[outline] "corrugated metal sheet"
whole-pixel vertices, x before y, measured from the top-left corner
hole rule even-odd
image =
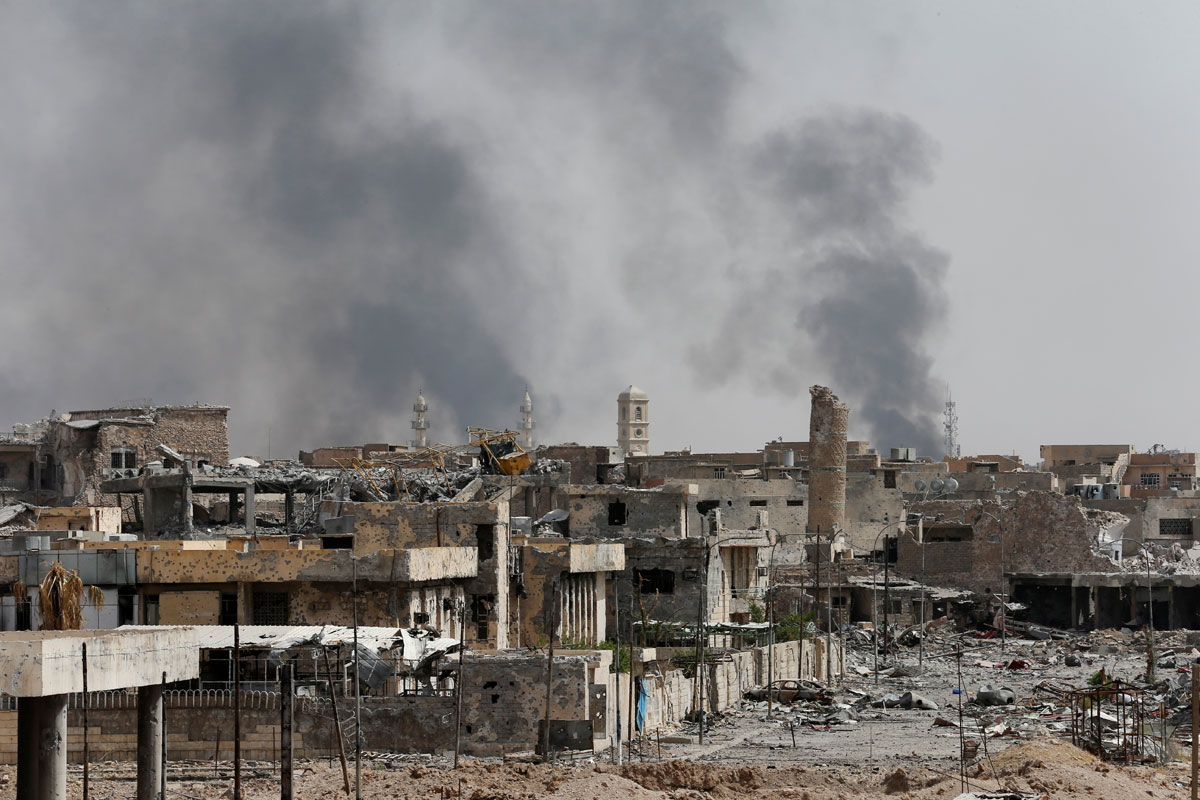
[[[136,586],[136,550],[85,551],[27,551],[19,555],[19,572],[22,582],[31,587],[38,585],[49,571],[56,560],[65,568],[77,572],[84,584],[99,586]]]

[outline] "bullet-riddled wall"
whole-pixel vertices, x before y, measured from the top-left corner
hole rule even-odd
[[[814,386],[810,390],[812,400],[810,420],[810,457],[808,531],[828,535],[844,528],[845,519],[847,434],[849,409],[828,387]]]

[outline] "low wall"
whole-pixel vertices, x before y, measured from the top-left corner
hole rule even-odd
[[[363,698],[363,750],[394,752],[437,752],[454,748],[454,699],[450,697]],[[165,707],[168,760],[231,760],[233,756],[233,693],[224,691],[166,692]],[[88,718],[90,760],[135,760],[137,749],[136,693],[93,693]],[[279,695],[266,692],[244,692],[241,715],[242,757],[247,760],[277,760],[279,750],[280,718]],[[297,758],[321,758],[337,756],[337,742],[330,703],[322,699],[296,698],[293,737]],[[17,711],[0,711],[0,763],[16,763],[17,750]],[[78,696],[72,696],[68,714],[68,757],[75,762],[83,761],[83,710],[78,705]],[[344,720],[351,708],[339,706]],[[344,744],[348,752],[354,748],[350,737]]]
[[[464,694],[462,742],[465,753],[489,757],[534,749],[538,723],[544,713],[546,662],[544,654],[511,652],[506,656],[477,656],[468,659]],[[362,749],[379,752],[444,752],[455,747],[455,698],[451,696],[362,698]],[[608,672],[611,654],[603,651],[585,655],[556,655],[552,693],[552,719],[594,720],[597,750],[608,746],[615,733],[615,713],[619,704],[624,729],[629,729],[628,674],[618,675]],[[168,759],[193,761],[230,760],[233,756],[233,695],[230,690],[167,691],[165,701]],[[90,694],[88,715],[90,760],[130,761],[137,757],[137,692],[114,691]],[[738,704],[745,692],[767,682],[768,647],[731,652],[729,660],[706,664],[705,706],[711,713]],[[679,669],[655,670],[647,663],[645,731],[672,727],[693,714],[697,701],[695,680]],[[243,759],[269,761],[278,759],[280,722],[279,694],[262,691],[243,691],[241,716]],[[294,742],[297,758],[337,757],[337,737],[331,705],[327,699],[299,697],[295,703]],[[825,639],[809,639],[774,646],[773,679],[825,680]],[[0,709],[0,764],[17,762],[17,711]],[[79,695],[71,695],[68,711],[68,757],[73,761],[82,761],[83,715]],[[842,670],[842,652],[835,641],[831,654],[834,674]],[[346,725],[346,751],[353,751],[352,723]],[[339,698],[339,713],[344,720],[352,709]],[[594,701],[590,694],[602,687],[608,698]]]
[[[706,665],[705,706],[710,713],[737,705],[747,690],[767,684],[769,648],[761,647],[732,653],[730,660]],[[693,714],[698,701],[696,681],[682,670],[653,671],[649,669],[643,676],[646,693],[645,731],[672,727]],[[826,641],[822,638],[806,638],[803,642],[795,641],[774,645],[773,652],[772,680],[800,678],[822,682],[826,681]],[[830,654],[833,675],[839,675],[843,669],[843,652],[835,641]],[[625,691],[620,698],[622,720],[629,720],[628,699]]]

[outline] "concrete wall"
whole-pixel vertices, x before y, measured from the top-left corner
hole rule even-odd
[[[716,479],[686,481],[671,479],[666,486],[694,486],[696,491],[688,498],[688,515],[687,530],[691,536],[702,530],[705,516],[711,508],[720,508],[723,524],[732,529],[748,529],[756,525],[760,510],[768,513],[768,526],[786,536],[803,532],[807,521],[808,505],[808,485],[794,480]]]
[[[1098,500],[1083,500],[1083,505],[1088,508],[1116,512],[1129,517],[1130,523],[1125,534],[1134,541],[1123,544],[1124,553],[1129,554],[1136,552],[1138,542],[1149,540],[1159,543],[1178,543],[1186,549],[1195,541],[1200,539],[1200,497],[1174,497],[1168,496]],[[1160,521],[1164,519],[1191,519],[1192,534],[1188,536],[1160,535]]]
[[[429,547],[407,550],[379,550],[355,560],[349,550],[283,550],[261,549],[244,552],[229,550],[164,550],[142,549],[137,554],[137,579],[139,584],[168,584],[311,581],[347,583],[357,571],[358,579],[368,581],[422,581],[474,577],[478,569],[477,550],[473,547]]]
[[[901,492],[894,488],[885,488],[881,480],[875,476],[855,475],[849,478],[846,487],[846,503],[843,523],[849,545],[857,552],[870,552],[883,526],[904,518],[904,500]]]
[[[937,478],[952,478],[958,482],[958,489],[949,496],[955,499],[966,499],[963,495],[976,495],[986,493],[994,495],[996,491],[1060,491],[1058,476],[1050,472],[1015,472],[1009,471],[996,473],[952,471]],[[928,489],[930,476],[911,472],[903,472],[898,475],[897,486],[901,491],[918,499],[925,494],[932,496],[939,494]],[[926,489],[919,491],[915,484],[919,479],[926,484]],[[971,497],[968,499],[991,499],[993,498]]]
[[[667,660],[647,664],[644,676],[646,691],[646,731],[671,728],[694,714],[698,699],[696,681],[682,670],[671,668]],[[711,714],[739,704],[747,690],[767,684],[767,647],[732,652],[730,660],[706,665],[705,707]],[[777,680],[799,678],[824,682],[826,678],[826,651],[824,638],[807,638],[803,643],[796,641],[774,645],[773,679]],[[834,640],[830,658],[835,676],[844,668],[841,649]],[[622,720],[629,720],[626,691],[621,691]],[[627,687],[627,676],[622,676],[622,687]]]
[[[683,538],[698,533],[690,530],[687,510],[693,485],[689,484],[646,490],[604,485],[560,487],[560,495],[569,514],[569,535],[575,538],[612,538],[629,536]],[[624,507],[624,524],[610,525],[610,507],[616,504]]]
[[[1085,445],[1040,445],[1040,456],[1043,460],[1043,470],[1049,470],[1061,466],[1104,463],[1109,464],[1113,463],[1122,455],[1133,454],[1133,445],[1117,445],[1087,444]]]

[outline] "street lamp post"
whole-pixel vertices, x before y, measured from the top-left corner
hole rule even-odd
[[[878,684],[879,651],[879,643],[880,633],[877,621],[878,608],[877,591],[877,563],[872,575],[872,622],[875,627],[874,646],[874,661],[875,683]],[[887,618],[887,611],[886,604],[888,600],[887,585],[887,569],[888,557],[885,544],[884,556],[885,572],[885,596],[884,623],[886,632]],[[872,553],[876,552],[879,539],[889,528],[899,522],[888,522],[876,535],[872,545]]]

